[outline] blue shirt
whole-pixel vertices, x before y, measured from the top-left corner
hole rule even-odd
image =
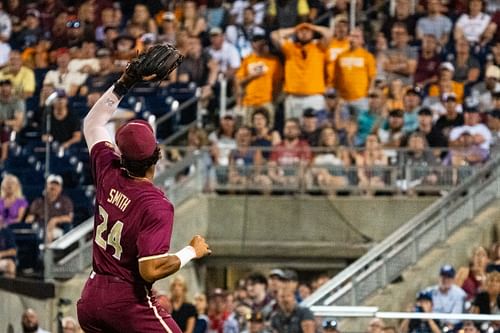
[[[464,305],[466,297],[467,296],[464,290],[456,285],[452,285],[448,292],[444,293],[439,290],[439,286],[435,286],[431,288],[432,297],[433,303],[433,311],[437,313],[464,313]],[[455,324],[461,321],[458,320],[449,320],[448,322]]]
[[[364,110],[359,114],[358,119],[358,132],[355,144],[358,146],[362,146],[365,142],[368,135],[372,132],[375,125],[380,116],[374,112],[370,112],[369,110]]]

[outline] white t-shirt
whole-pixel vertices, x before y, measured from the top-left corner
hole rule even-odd
[[[462,31],[466,39],[470,42],[479,42],[481,36],[485,31],[491,21],[490,15],[481,13],[472,19],[468,14],[462,14],[458,20],[456,24]]]
[[[220,50],[216,50],[211,47],[209,49],[209,53],[212,58],[219,64],[220,71],[225,72],[229,68],[238,69],[241,63],[241,59],[237,49],[233,45],[228,42],[224,41]]]
[[[73,59],[69,62],[68,66],[68,70],[71,72],[81,72],[81,71],[85,66],[89,66],[93,69],[92,70],[96,72],[100,71],[100,64],[98,59],[96,58],[90,58],[86,59]]]
[[[76,72],[69,72],[62,74],[57,70],[51,70],[47,72],[47,73],[43,82],[44,85],[51,84],[57,89],[63,89],[67,93],[69,93],[73,84],[78,86],[83,84],[87,78],[87,74]]]
[[[468,132],[472,135],[480,134],[485,140],[480,146],[482,149],[489,150],[491,141],[492,139],[492,135],[489,129],[483,124],[477,124],[473,126],[466,125],[460,126],[452,129],[449,136],[450,141],[454,141],[458,139],[464,132]]]
[[[2,66],[6,65],[9,59],[11,48],[9,44],[4,42],[0,42],[0,66]]]

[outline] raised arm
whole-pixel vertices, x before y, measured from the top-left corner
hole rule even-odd
[[[281,47],[285,40],[295,34],[295,28],[293,27],[291,28],[285,28],[276,30],[271,33],[271,39],[273,43],[277,48],[281,48]]]

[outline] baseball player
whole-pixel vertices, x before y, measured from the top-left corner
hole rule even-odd
[[[103,94],[84,119],[83,130],[90,153],[91,167],[96,189],[96,207],[93,237],[93,270],[83,290],[77,305],[78,319],[83,330],[88,333],[101,332],[181,332],[169,314],[159,306],[151,293],[152,284],[157,280],[173,274],[193,259],[202,257],[212,253],[202,236],[194,236],[189,245],[174,254],[169,254],[174,212],[173,205],[153,183],[154,168],[161,155],[151,126],[143,120],[132,120],[118,129],[115,136],[116,148],[104,127],[117,108],[120,100],[135,83],[142,81],[158,81],[166,78],[170,72],[180,64],[182,57],[175,48],[167,45],[156,45],[132,60],[119,80]]]

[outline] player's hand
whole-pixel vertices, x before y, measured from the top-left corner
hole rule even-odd
[[[190,242],[190,246],[192,246],[195,250],[196,254],[196,258],[201,258],[205,256],[210,255],[212,251],[210,249],[208,245],[203,237],[199,235],[195,235]]]

